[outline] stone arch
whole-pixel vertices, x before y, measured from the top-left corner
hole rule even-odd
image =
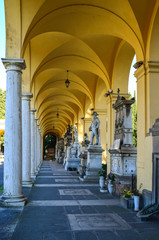
[[[127,42],[123,41],[122,41],[119,46],[115,59],[114,64],[112,78],[112,83],[111,88],[115,93],[119,87],[123,93],[128,93],[128,82],[130,69],[131,65],[135,52],[133,48]]]

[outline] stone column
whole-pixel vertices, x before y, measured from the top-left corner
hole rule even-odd
[[[89,130],[90,124],[91,126],[92,118],[85,118],[83,119],[84,125],[84,133],[85,131],[88,135],[89,140],[90,138],[91,132]]]
[[[34,178],[35,178],[36,175],[35,170],[35,126],[34,117],[36,110],[37,109],[31,109],[30,113],[31,115],[31,177]]]
[[[41,143],[41,165],[43,161],[43,142],[42,131],[40,135]]]
[[[55,157],[57,163],[58,160],[58,137],[56,135],[56,140],[55,153]]]
[[[31,175],[31,144],[30,139],[31,141],[30,126],[30,100],[33,96],[33,94],[31,93],[22,93],[22,184],[24,185],[28,185],[32,186]]]
[[[117,98],[116,94],[114,97],[114,95],[110,95],[110,96],[106,98],[107,117],[106,122],[106,140],[107,144],[106,146],[107,162],[107,172],[109,173],[111,169],[111,164],[110,155],[108,151],[111,147],[113,143],[114,139],[115,125],[115,112],[112,107],[112,106],[115,102]]]
[[[37,175],[38,170],[37,163],[37,122],[38,118],[35,118],[34,121],[35,135],[35,172]]]
[[[40,148],[39,137],[39,126],[41,125],[37,124],[37,168],[39,171],[39,164],[40,166],[39,160],[40,162],[40,156],[39,152]]]
[[[159,95],[158,88],[158,82],[157,82],[158,76],[157,72],[159,72],[159,65],[157,71],[157,66],[155,66],[154,70],[147,64],[143,64],[136,70],[134,74],[137,79],[137,140],[138,144],[137,149],[137,187],[138,189],[142,183],[144,189],[146,189],[151,190],[152,186],[152,136],[147,135],[151,126],[152,122],[153,122],[157,116],[153,115],[153,111],[155,110],[157,115],[158,110],[158,106],[156,106],[157,102],[155,97]],[[157,78],[156,80],[152,78],[151,78],[153,74]],[[153,120],[152,117],[152,116],[156,117]],[[154,91],[151,91],[153,87]],[[146,180],[149,179],[148,181]]]
[[[44,157],[44,145],[43,138],[43,134],[41,134],[41,147],[42,145],[41,151],[42,161],[43,163]]]
[[[40,133],[40,128],[38,128],[38,137],[39,149],[38,148],[39,152],[39,157],[38,162],[38,166],[40,169],[41,161],[41,146]]]
[[[25,69],[26,67],[24,59],[6,58],[1,60],[6,68],[7,76],[6,95],[5,130],[5,142],[4,165],[4,192],[2,197],[3,205],[10,206],[24,206],[26,201],[22,192],[22,132],[21,109],[21,81],[22,69]]]
[[[40,132],[40,166],[42,163],[42,147],[41,134],[41,130]]]

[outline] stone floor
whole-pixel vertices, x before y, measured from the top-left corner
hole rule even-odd
[[[136,213],[131,210],[125,209],[120,206],[119,199],[107,193],[100,193],[98,184],[81,183],[78,179],[76,172],[66,172],[61,165],[50,162],[43,162],[38,175],[32,188],[24,188],[23,191],[28,198],[28,204],[23,208],[0,208],[0,239],[5,240],[27,240],[25,239],[34,240],[108,240],[159,240],[159,215],[153,216],[149,221],[145,222],[140,221],[136,216]]]

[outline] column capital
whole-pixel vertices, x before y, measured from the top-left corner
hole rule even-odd
[[[31,109],[30,112],[35,113],[36,111],[36,109]]]
[[[116,102],[118,95],[114,95],[112,94],[107,97],[106,98],[106,104],[112,103],[111,104]]]
[[[34,118],[35,121],[38,121],[38,118]]]
[[[26,68],[25,60],[24,59],[12,58],[3,58],[1,59],[3,64],[4,65],[6,70],[9,71],[21,71],[21,70]]]
[[[22,96],[21,94],[22,100],[30,101],[33,96],[33,94],[31,93],[26,93],[22,92]]]
[[[107,109],[94,109],[94,111],[95,111],[100,115],[106,115],[107,113]]]
[[[40,126],[40,124],[37,124],[37,126]]]
[[[92,118],[84,118],[83,121],[88,122],[88,123],[92,121]]]
[[[146,68],[146,73],[159,73],[159,61],[148,61],[145,66]]]
[[[138,82],[140,78],[144,76],[142,75],[145,75],[145,64],[142,65],[135,71],[134,75],[137,79]]]

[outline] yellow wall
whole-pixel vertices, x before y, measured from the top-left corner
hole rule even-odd
[[[5,0],[6,28],[6,57],[11,58],[25,58],[27,68],[24,72],[22,78],[22,91],[34,93],[31,102],[31,107],[37,109],[36,115],[39,119],[40,127],[42,131],[43,135],[50,131],[57,135],[62,136],[66,130],[69,123],[73,125],[78,121],[79,137],[81,140],[85,131],[90,136],[89,128],[92,118],[90,109],[93,108],[99,113],[99,118],[101,122],[101,138],[102,146],[105,150],[110,148],[114,139],[114,130],[115,112],[112,108],[112,105],[116,99],[113,95],[105,99],[103,94],[111,88],[115,93],[119,86],[121,92],[128,92],[128,79],[131,63],[135,53],[138,61],[143,61],[144,64],[136,71],[137,83],[138,139],[137,164],[138,186],[143,182],[143,187],[151,190],[152,170],[152,154],[151,137],[146,136],[152,124],[159,115],[159,101],[157,96],[159,95],[159,24],[159,1],[151,0],[137,1],[139,0],[123,0],[119,1],[101,0],[97,1],[89,0],[82,1],[62,0],[47,1],[41,0],[15,0],[13,5],[13,0]],[[67,76],[67,70],[69,70],[68,78],[70,82],[69,88],[66,88],[65,83]],[[108,172],[110,169],[110,156],[107,152]],[[51,130],[54,122],[57,131]],[[57,111],[59,111],[60,116],[58,121],[56,115]],[[104,162],[106,158],[104,152],[103,157]],[[106,133],[106,123],[107,122],[108,130]],[[84,116],[84,120],[80,119]]]

